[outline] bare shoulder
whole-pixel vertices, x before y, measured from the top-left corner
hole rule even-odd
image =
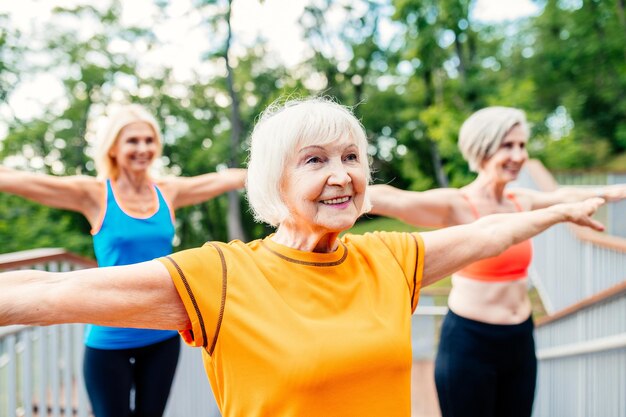
[[[180,178],[176,176],[167,176],[165,177],[161,177],[155,180],[154,182],[161,192],[166,200],[166,201],[170,202],[174,201],[179,191],[180,185]]]

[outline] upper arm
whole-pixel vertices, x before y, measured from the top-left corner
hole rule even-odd
[[[245,184],[246,169],[227,169],[219,172],[205,174],[192,177],[175,177],[164,180],[162,185],[172,204],[174,209],[203,202],[213,198],[228,191],[242,188]]]
[[[17,195],[51,207],[76,211],[87,215],[92,211],[97,211],[98,196],[101,186],[95,178],[84,176],[74,176],[60,177],[23,171],[3,169],[0,173],[0,191]]]
[[[438,189],[419,192],[401,190],[387,185],[375,185],[370,187],[369,194],[373,207],[371,213],[397,218],[415,226],[434,227],[441,227],[460,223],[454,214],[458,211],[456,206],[461,203],[459,191],[454,189]]]
[[[167,269],[157,260],[130,265],[81,270],[60,274],[56,281],[58,285],[52,286],[48,292],[56,322],[82,322],[108,326],[182,330],[189,328],[189,319]]]

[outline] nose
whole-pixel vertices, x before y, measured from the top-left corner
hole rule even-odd
[[[519,147],[515,147],[512,153],[511,157],[514,161],[519,162],[523,161],[528,158],[528,153],[526,149],[526,148]]]
[[[329,173],[327,181],[328,185],[343,186],[351,182],[351,178],[346,167],[341,160],[339,161],[333,161],[329,165]]]
[[[144,141],[139,141],[138,143],[137,150],[140,152],[144,152],[148,150],[148,144]]]

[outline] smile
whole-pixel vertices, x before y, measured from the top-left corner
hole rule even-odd
[[[322,200],[321,203],[329,205],[341,204],[347,202],[352,198],[348,196],[347,196],[346,197],[336,198],[328,200]]]

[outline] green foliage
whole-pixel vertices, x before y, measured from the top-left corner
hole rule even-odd
[[[0,238],[2,253],[31,249],[49,247],[60,247],[85,256],[93,256],[91,238],[89,234],[89,226],[82,216],[67,212],[56,210],[26,201],[18,197],[0,194]]]
[[[245,166],[247,137],[261,111],[278,97],[322,94],[354,107],[369,138],[374,181],[414,190],[467,184],[473,177],[457,148],[457,133],[464,119],[482,106],[503,105],[524,109],[533,128],[529,150],[552,170],[624,165],[614,154],[626,152],[626,21],[622,0],[570,2],[546,0],[541,15],[502,24],[486,24],[472,20],[472,0],[396,0],[312,1],[299,20],[309,49],[308,59],[296,68],[287,69],[276,64],[263,40],[243,52],[232,53],[232,41],[238,37],[229,26],[232,0],[194,0],[192,10],[199,15],[208,41],[203,65],[218,69],[209,75],[200,69],[182,81],[168,65],[141,71],[142,50],[157,48],[160,42],[152,28],[130,27],[122,22],[122,1],[112,0],[102,4],[60,8],[36,39],[27,39],[13,26],[9,16],[0,16],[0,117],[9,130],[0,144],[0,160],[8,157],[15,167],[60,175],[96,174],[88,153],[94,139],[92,121],[104,114],[109,103],[139,102],[152,111],[163,126],[165,174],[190,176],[210,172],[229,164]],[[0,237],[4,251],[46,246],[64,246],[86,255],[92,250],[87,225],[80,215],[43,208],[19,198],[0,195]],[[209,239],[227,240],[226,196],[177,212],[178,249],[198,245]],[[5,103],[25,75],[44,72],[58,75],[64,87],[63,98],[47,107],[36,120],[19,120]],[[244,201],[241,210],[243,226],[250,239],[268,234],[270,229],[253,221]],[[160,23],[167,19],[169,0],[156,0]],[[341,24],[333,26],[331,16],[342,15]],[[86,26],[93,28],[87,36],[75,28]],[[43,60],[28,60],[31,55],[46,56]]]

